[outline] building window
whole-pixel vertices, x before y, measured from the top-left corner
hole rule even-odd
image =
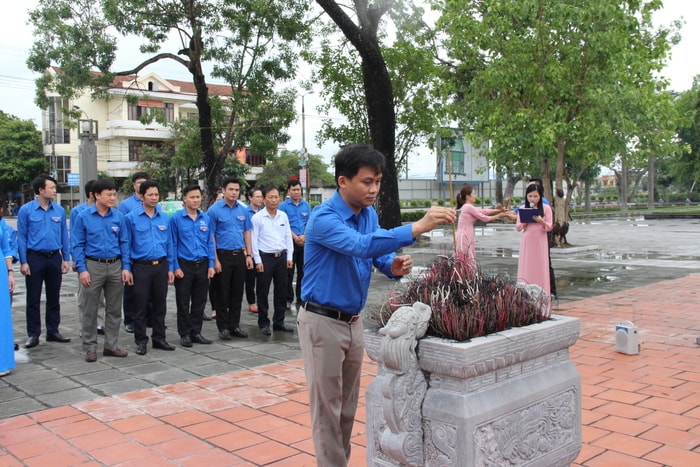
[[[142,149],[143,147],[147,147],[162,148],[163,144],[162,141],[136,140],[129,140],[129,161],[141,161]]]
[[[59,184],[67,184],[68,180],[68,175],[71,171],[71,156],[53,155],[46,156],[49,163],[51,175],[56,179]]]
[[[175,111],[173,103],[164,103],[160,101],[147,100],[143,99],[137,104],[128,104],[128,120],[139,120],[143,117],[153,118],[154,117],[158,118],[158,112],[167,122],[171,122],[175,120]]]
[[[48,108],[43,110],[42,114],[43,144],[47,145],[54,144],[70,144],[70,131],[64,123],[63,109],[69,108],[69,100],[56,96],[51,96],[49,99],[49,104]]]

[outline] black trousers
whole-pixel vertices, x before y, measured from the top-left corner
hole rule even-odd
[[[287,302],[294,302],[295,292],[297,304],[301,302],[301,291],[302,281],[304,274],[303,270],[304,258],[304,247],[294,244],[293,260],[293,264],[292,268],[288,269],[287,298]],[[296,286],[295,288],[293,282],[295,269],[297,276]]]
[[[153,341],[165,341],[165,328],[166,302],[168,287],[168,261],[162,261],[156,265],[132,263],[132,271],[134,284],[131,291],[133,300],[134,310],[133,320],[135,344],[148,343],[148,337],[146,329],[146,325],[148,302],[151,301],[153,309],[151,319],[153,328],[151,337]]]
[[[223,253],[218,255],[222,268],[222,272],[217,275],[217,293],[222,302],[221,311],[217,308],[216,320],[218,331],[227,330],[232,331],[239,327],[240,323],[241,306],[242,302],[246,269],[245,255],[241,253],[235,255]]]
[[[256,293],[255,289],[257,277],[257,274],[255,268],[246,270],[245,287],[246,300],[249,305],[256,303]]]
[[[41,333],[41,312],[40,308],[42,285],[45,286],[46,302],[45,320],[46,324],[46,330],[48,334],[55,334],[59,332],[60,316],[60,292],[62,281],[62,256],[57,253],[50,257],[27,251],[27,262],[30,268],[31,275],[25,276],[26,296],[26,311],[27,333],[29,337],[38,337]]]
[[[276,258],[272,256],[268,256],[261,253],[261,258],[263,266],[263,273],[258,273],[257,288],[258,320],[258,325],[261,329],[270,326],[270,321],[268,317],[269,305],[268,296],[271,283],[274,283],[273,298],[273,304],[274,308],[273,319],[273,325],[278,327],[283,325],[286,311],[286,293],[287,276],[286,253]]]
[[[177,324],[178,332],[181,337],[186,336],[193,336],[201,334],[204,310],[206,305],[209,282],[207,277],[208,265],[208,260],[204,260],[198,263],[187,261],[180,259],[179,262],[180,268],[184,274],[184,278],[176,278],[174,282],[176,296],[177,316]]]

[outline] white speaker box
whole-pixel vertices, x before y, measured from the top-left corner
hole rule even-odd
[[[637,327],[630,321],[623,321],[616,325],[615,331],[616,351],[624,354],[635,355],[639,353],[640,349]]]

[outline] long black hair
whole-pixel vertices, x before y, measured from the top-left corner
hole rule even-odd
[[[530,184],[526,189],[526,207],[536,207],[538,210],[538,215],[544,218],[543,199],[543,189],[541,185],[537,184]],[[527,201],[527,194],[536,190],[540,196],[539,202],[534,206],[530,205],[529,201]]]

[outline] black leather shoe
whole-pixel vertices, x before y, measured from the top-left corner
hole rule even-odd
[[[147,347],[146,343],[138,343],[140,344],[136,344],[136,348],[135,353],[138,355],[146,355],[147,351]]]
[[[52,342],[67,343],[71,341],[71,338],[68,338],[61,335],[60,332],[57,332],[53,334],[47,334],[46,338],[47,342]]]
[[[289,327],[285,325],[281,325],[279,326],[273,326],[273,330],[277,331],[290,332],[294,332],[294,328]]]
[[[98,326],[97,329],[97,334],[99,335],[103,335],[105,334],[104,327],[102,326]]]
[[[125,331],[128,333],[134,333],[134,329],[133,324],[125,324]]]
[[[246,338],[248,337],[248,333],[244,331],[239,327],[237,328],[235,328],[231,333],[231,335],[237,337],[242,338]]]
[[[30,348],[36,347],[39,343],[39,337],[37,336],[30,336],[27,340],[25,344],[25,348],[29,349]]]
[[[169,351],[171,351],[175,350],[175,346],[170,345],[167,341],[163,340],[161,341],[153,341],[152,343],[152,347],[158,349]]]
[[[269,326],[264,326],[266,327],[261,328],[261,334],[268,336],[272,335],[271,334],[271,331]]]
[[[192,343],[203,344],[212,344],[213,341],[208,339],[199,334],[195,335],[192,335],[190,339]]]
[[[231,340],[232,338],[230,331],[227,329],[226,329],[219,332],[219,338],[223,340]]]
[[[184,347],[188,348],[192,347],[192,341],[189,336],[185,335],[180,338],[180,344]]]

